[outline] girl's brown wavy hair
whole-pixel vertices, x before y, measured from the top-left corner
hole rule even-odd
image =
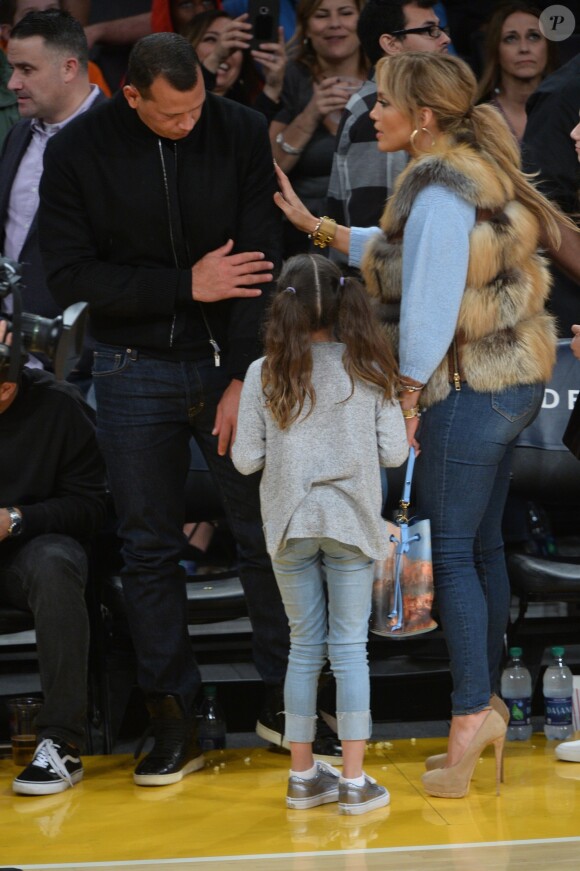
[[[278,280],[277,289],[271,304],[265,332],[265,358],[262,369],[262,385],[271,413],[282,430],[298,419],[307,404],[309,414],[317,401],[312,380],[312,332],[326,328],[331,328],[337,341],[345,344],[343,363],[350,378],[353,392],[356,379],[376,385],[387,399],[394,399],[398,370],[390,344],[373,312],[369,299],[361,284],[352,278],[343,278],[339,269],[334,263],[319,255],[300,254],[287,261]]]

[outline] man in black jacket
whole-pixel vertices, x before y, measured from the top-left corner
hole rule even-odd
[[[18,383],[6,381],[8,369],[5,355],[0,355],[0,548],[0,602],[34,613],[43,704],[37,722],[38,745],[32,762],[13,780],[13,789],[18,794],[43,795],[62,792],[82,779],[83,769],[79,755],[85,738],[89,628],[84,594],[88,570],[85,546],[104,521],[106,516],[104,464],[98,450],[92,410],[82,400],[76,388],[39,369],[24,368]],[[5,322],[0,320],[0,342],[4,342]]]
[[[228,449],[234,438],[239,398],[246,368],[260,354],[259,331],[274,264],[280,257],[280,223],[272,198],[276,186],[265,120],[252,110],[205,92],[197,58],[187,40],[175,34],[158,33],[138,41],[131,54],[127,86],[108,103],[81,117],[47,145],[41,189],[40,234],[49,287],[60,306],[80,300],[88,301],[97,345],[94,366],[99,441],[105,456],[123,544],[123,581],[131,633],[137,656],[139,682],[146,696],[155,742],[152,752],[138,764],[134,777],[138,785],[165,785],[204,765],[195,730],[194,703],[201,677],[188,638],[184,572],[178,564],[183,547],[184,487],[189,461],[189,438],[194,434],[217,485],[239,549],[241,578],[253,627],[254,659],[265,684],[275,688],[284,680],[288,649],[288,625],[262,536],[257,479],[247,480],[233,469]]]

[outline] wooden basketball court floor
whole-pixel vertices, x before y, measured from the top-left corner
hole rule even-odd
[[[407,739],[370,744],[365,770],[390,789],[391,806],[359,817],[340,816],[333,804],[305,811],[288,811],[283,803],[289,758],[262,748],[224,750],[206,756],[206,768],[177,784],[162,788],[137,788],[132,781],[133,758],[127,755],[85,757],[85,779],[76,787],[56,796],[26,797],[13,795],[10,782],[15,773],[11,760],[0,760],[0,868],[37,869],[130,869],[134,871],[325,871],[485,871],[545,871],[580,870],[580,763],[559,762],[554,755],[554,744],[547,743],[542,734],[534,734],[530,741],[506,744],[506,781],[498,798],[495,793],[493,756],[489,749],[477,765],[469,796],[460,800],[430,798],[423,792],[420,780],[426,755],[445,751],[445,738]]]

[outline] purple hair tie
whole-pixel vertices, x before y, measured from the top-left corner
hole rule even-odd
[[[344,287],[345,281],[345,277],[342,275],[341,274],[339,281],[340,286],[343,287]]]
[[[296,289],[290,285],[283,290],[284,293],[289,293],[296,294]]]

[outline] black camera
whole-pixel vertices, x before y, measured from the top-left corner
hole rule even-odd
[[[67,308],[62,314],[53,319],[46,318],[21,311],[21,265],[5,257],[0,257],[0,300],[12,293],[13,299],[13,314],[0,316],[11,324],[12,344],[0,343],[0,361],[9,360],[9,370],[5,380],[16,381],[29,353],[46,357],[51,361],[57,378],[61,379],[66,378],[81,356],[88,312],[88,305],[82,301]]]

